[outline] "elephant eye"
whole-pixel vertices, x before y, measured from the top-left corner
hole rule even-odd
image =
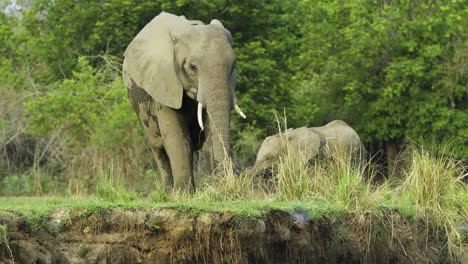
[[[194,64],[190,63],[192,64],[189,64],[189,67],[191,71],[196,72],[197,72],[197,68]]]

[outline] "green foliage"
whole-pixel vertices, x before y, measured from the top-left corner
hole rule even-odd
[[[232,115],[232,148],[235,162],[246,166],[251,165],[263,137],[277,132],[275,114],[286,113],[290,127],[323,125],[334,119],[342,119],[351,124],[367,144],[382,145],[387,141],[400,143],[409,138],[426,145],[455,141],[453,156],[460,159],[468,159],[468,85],[468,44],[466,36],[468,9],[463,1],[438,1],[426,2],[405,1],[320,0],[280,1],[176,0],[146,1],[136,0],[114,1],[39,0],[19,3],[27,6],[18,17],[0,14],[0,93],[2,97],[0,117],[0,147],[5,151],[7,142],[26,127],[38,142],[44,142],[44,155],[53,157],[54,172],[44,168],[53,165],[38,158],[34,162],[34,171],[9,169],[12,175],[2,176],[2,192],[10,194],[38,194],[57,189],[63,194],[64,187],[55,183],[67,184],[73,192],[87,192],[96,181],[100,170],[115,166],[121,169],[113,176],[125,177],[126,184],[153,186],[145,183],[155,181],[144,172],[155,168],[140,125],[129,103],[120,73],[123,51],[138,31],[162,10],[208,23],[214,18],[219,19],[232,32],[239,71],[236,92],[239,104],[248,116],[247,121]],[[250,180],[226,178],[224,183],[229,193],[236,193],[236,180],[243,184]],[[221,199],[219,191],[214,190],[199,199]],[[308,187],[299,186],[291,196],[298,199]],[[154,201],[167,200],[164,193],[157,191],[152,195]],[[361,182],[354,171],[348,181],[349,186]],[[252,191],[244,189],[247,193],[241,197],[251,197]],[[234,194],[230,199],[241,199]]]
[[[7,88],[18,90],[26,88],[26,77],[23,72],[23,68],[27,68],[27,65],[22,61],[24,53],[24,45],[22,44],[25,40],[24,32],[18,28],[19,21],[13,17],[9,17],[0,12],[0,43],[3,43],[0,47],[0,57],[2,58],[0,61],[0,90]]]
[[[468,97],[466,58],[467,43],[464,31],[467,25],[466,17],[468,10],[462,1],[437,1],[428,3],[408,1],[391,2],[371,1],[347,1],[345,5],[340,1],[303,1],[304,21],[309,21],[302,29],[304,34],[301,59],[295,62],[297,68],[306,70],[297,73],[298,79],[303,79],[307,89],[318,91],[317,95],[310,98],[320,107],[318,120],[341,118],[348,120],[353,124],[365,141],[403,140],[406,136],[420,141],[424,138],[439,143],[452,137],[467,137],[466,124],[468,120],[467,101]],[[468,150],[465,145],[459,156],[465,158]]]
[[[78,1],[67,0],[52,2],[46,0],[34,1],[34,7],[24,13],[24,23],[34,40],[33,50],[36,55],[46,66],[49,70],[47,79],[70,77],[78,65],[76,60],[76,56],[99,55],[111,54],[120,56],[126,46],[139,30],[160,10],[160,2],[130,1]]]
[[[254,163],[256,158],[257,152],[262,142],[258,139],[262,137],[264,132],[261,128],[257,128],[248,124],[242,128],[241,127],[233,137],[232,152],[235,162],[244,166],[248,166]]]
[[[30,179],[29,175],[25,174],[18,175],[14,174],[15,175],[10,175],[4,178],[3,178],[1,186],[1,194],[4,195],[28,195],[32,194],[33,190],[32,191],[33,187],[32,188],[33,183]]]
[[[95,73],[95,69],[90,66],[88,60],[81,56],[78,60],[78,70],[74,72],[73,79],[66,79],[53,85],[44,95],[25,103],[26,109],[30,114],[28,118],[30,131],[41,136],[47,135],[52,131],[59,128],[69,131],[73,136],[76,143],[87,143],[93,137],[98,137],[102,132],[106,134],[103,144],[108,140],[122,141],[127,135],[126,131],[132,122],[136,120],[135,115],[131,113],[131,108],[126,96],[122,81],[118,78],[108,83],[105,80],[105,75],[101,73]],[[110,130],[114,130],[114,133],[109,133]]]
[[[19,173],[5,176],[0,185],[0,194],[12,196],[27,195],[58,194],[64,194],[64,190],[66,187],[66,183],[60,180],[60,177],[51,173],[50,171],[46,171],[42,169],[29,169]]]

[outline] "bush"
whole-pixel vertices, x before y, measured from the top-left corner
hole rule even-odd
[[[1,192],[2,195],[14,196],[19,195],[28,195],[32,194],[32,182],[29,176],[25,174],[14,174],[3,178]]]

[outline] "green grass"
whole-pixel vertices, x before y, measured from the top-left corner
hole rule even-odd
[[[98,178],[100,179],[96,186],[95,192],[95,196],[99,199],[106,201],[116,202],[117,201],[132,201],[138,199],[138,194],[134,191],[125,187],[124,182],[121,178],[115,179],[110,175],[104,175]]]
[[[105,209],[112,208],[131,208],[144,209],[161,207],[177,209],[183,212],[191,212],[195,213],[206,212],[229,212],[241,216],[246,216],[259,217],[265,212],[267,208],[279,209],[291,212],[298,207],[310,210],[311,215],[320,215],[329,212],[335,213],[341,211],[335,206],[322,200],[289,202],[281,201],[258,201],[208,202],[191,201],[183,202],[165,202],[163,203],[153,202],[149,199],[141,199],[130,201],[105,201],[91,197],[0,197],[0,210],[21,213],[31,213],[41,215],[46,215],[51,213],[58,208],[83,209],[95,210],[97,208]]]

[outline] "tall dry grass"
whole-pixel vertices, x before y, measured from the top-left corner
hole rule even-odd
[[[132,189],[127,187],[121,173],[122,167],[116,167],[111,164],[108,168],[100,168],[96,177],[97,179],[96,185],[94,191],[94,195],[99,199],[107,201],[115,202],[120,201],[125,202],[137,200],[139,198],[137,193]]]
[[[430,227],[435,229],[437,234],[443,242],[445,241],[450,253],[451,258],[455,260],[466,247],[468,240],[467,234],[460,230],[460,226],[467,224],[468,218],[468,186],[464,180],[468,175],[468,170],[461,160],[454,159],[448,145],[430,149],[419,146],[413,145],[408,147],[411,154],[408,167],[404,171],[404,178],[402,183],[395,191],[395,197],[404,197],[407,203],[413,205],[418,215],[422,217]]]
[[[303,160],[300,154],[293,153],[298,150],[293,150],[286,136],[282,133],[280,133],[280,137],[282,146],[286,151],[276,164],[272,164],[273,178],[269,181],[272,181],[278,199],[285,200],[304,200],[313,197],[313,187],[314,183],[311,174],[311,169]]]
[[[209,176],[208,180],[197,194],[197,199],[205,201],[221,201],[225,202],[230,201],[243,201],[267,199],[266,195],[263,189],[256,183],[254,174],[247,170],[240,172],[237,171],[231,159],[227,157],[219,167],[222,171]]]
[[[378,185],[373,184],[373,180],[376,176],[378,172],[375,165],[370,161],[357,161],[356,157],[344,152],[334,151],[323,149],[324,153],[320,153],[319,157],[312,161],[306,160],[298,150],[292,148],[288,138],[281,133],[281,144],[283,144],[284,153],[275,164],[272,164],[273,172],[273,176],[270,180],[274,185],[273,191],[270,195],[274,196],[279,200],[293,201],[300,200],[308,200],[317,198],[326,200],[348,210],[357,211],[372,210],[380,205],[382,199],[385,193],[389,193],[388,184]]]

